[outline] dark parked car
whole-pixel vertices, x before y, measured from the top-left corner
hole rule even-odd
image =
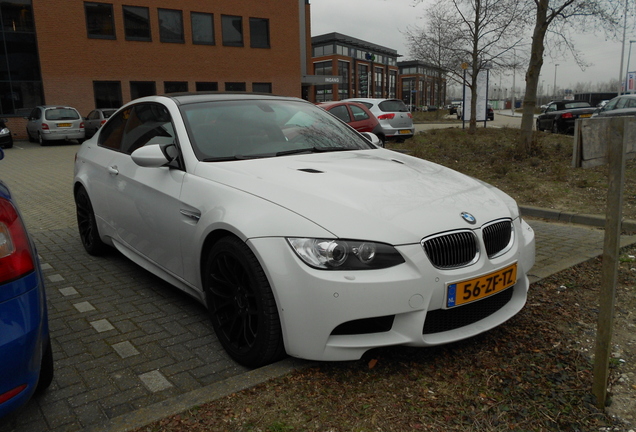
[[[84,122],[85,128],[85,138],[87,139],[93,136],[97,131],[117,109],[113,108],[102,108],[91,111],[86,117]]]
[[[0,119],[0,148],[13,148],[13,140],[12,135],[10,129],[6,125],[6,119]]]
[[[594,113],[594,117],[623,116],[631,116],[636,115],[636,94],[625,94],[612,99],[605,104]]]
[[[17,409],[28,401],[36,391],[45,389],[51,384],[53,377],[53,361],[47,316],[46,301],[43,279],[34,243],[29,236],[8,187],[0,180],[0,378],[0,418]],[[0,148],[0,159],[4,158],[4,153]]]
[[[494,121],[494,110],[492,106],[491,105],[487,105],[487,119],[493,121]]]
[[[554,133],[572,133],[574,130],[575,120],[578,118],[590,118],[596,109],[587,102],[583,101],[576,101],[564,100],[562,101],[552,101],[547,107],[537,118],[536,123],[536,129],[539,131],[549,130]]]
[[[338,102],[329,102],[319,103],[318,106],[326,110],[352,127],[359,132],[370,132],[375,134],[379,139],[383,147],[385,142],[385,137],[381,126],[375,115],[368,110],[364,105],[357,103],[340,101]]]

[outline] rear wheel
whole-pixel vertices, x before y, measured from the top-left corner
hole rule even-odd
[[[536,130],[538,131],[542,131],[545,130],[540,127],[540,122],[538,119],[536,122]]]
[[[45,145],[45,140],[43,138],[42,134],[39,132],[38,131],[37,140],[41,147]]]
[[[560,132],[559,129],[558,124],[555,120],[552,125],[552,130],[551,128],[552,133],[557,134]]]
[[[93,209],[88,194],[84,188],[80,187],[75,194],[76,212],[79,232],[82,243],[85,249],[90,255],[97,256],[102,255],[106,249],[106,244],[102,242],[99,234]]]
[[[205,261],[203,280],[209,312],[217,337],[229,355],[237,362],[248,367],[257,367],[274,362],[285,354],[279,317],[275,300],[268,281],[258,261],[247,245],[235,237],[225,237],[218,241],[211,249]]]

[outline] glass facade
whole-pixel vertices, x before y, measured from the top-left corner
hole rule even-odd
[[[24,110],[43,103],[43,91],[31,2],[30,0],[4,1],[0,3],[0,22],[2,23],[0,37],[0,88],[0,116],[22,115]]]

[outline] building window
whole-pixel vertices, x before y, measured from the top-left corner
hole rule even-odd
[[[125,34],[126,40],[143,41],[151,41],[151,35],[149,13],[149,9],[146,7],[123,6],[123,11]]]
[[[250,24],[250,46],[253,48],[270,48],[269,25],[269,19],[250,18],[249,22]]]
[[[180,10],[158,9],[160,40],[161,42],[172,43],[184,43],[184,38],[182,13]]]
[[[369,66],[360,64],[358,66],[358,97],[362,97],[366,98],[369,97]]]
[[[164,92],[166,93],[187,92],[188,90],[188,83],[186,82],[177,82],[165,81],[164,84]]]
[[[196,87],[196,91],[199,92],[214,91],[218,91],[218,83],[216,82],[197,82],[195,83]]]
[[[95,104],[95,108],[119,108],[122,104],[122,100],[121,83],[118,81],[94,81],[93,84]]]
[[[130,81],[130,87],[131,99],[135,99],[147,96],[156,95],[156,85],[154,81]]]
[[[253,83],[252,86],[252,90],[253,92],[262,93],[272,93],[272,84],[270,83]]]
[[[225,91],[234,92],[245,92],[246,90],[246,84],[243,82],[226,82],[225,85]]]
[[[231,46],[244,47],[243,38],[242,17],[238,16],[234,16],[222,15],[222,26],[223,46]]]
[[[101,3],[94,3],[84,2],[85,9],[87,32],[89,38],[116,39],[113,15],[113,8],[111,4]]]
[[[374,90],[374,97],[378,98],[382,98],[383,96],[384,73],[384,70],[380,67],[376,67],[375,69]]]
[[[329,101],[333,100],[333,85],[315,85],[316,93],[316,102],[322,102]],[[329,76],[333,75],[332,71],[333,69],[331,61],[325,61],[323,62],[318,62],[314,64],[314,71],[315,75],[322,75]]]
[[[397,71],[393,70],[389,70],[389,93],[388,97],[391,98],[395,98],[397,94]]]
[[[342,82],[338,85],[339,101],[344,99],[349,98],[349,62],[342,61],[338,61],[338,75],[342,78]]]
[[[214,31],[213,14],[192,12],[191,14],[192,40],[194,44],[202,44],[213,45],[215,44]]]

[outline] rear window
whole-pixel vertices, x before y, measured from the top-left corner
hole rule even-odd
[[[377,106],[384,112],[408,112],[407,108],[403,101],[399,100],[387,100],[382,102]]]
[[[578,108],[591,107],[591,105],[589,103],[585,102],[574,102],[570,103],[566,103],[565,105],[565,109],[571,109]]]
[[[113,115],[116,111],[115,109],[109,111],[105,110],[102,111],[103,113],[104,118],[108,118]]]
[[[78,112],[73,109],[69,108],[56,108],[52,109],[47,109],[45,112],[45,120],[76,120],[80,118]]]

